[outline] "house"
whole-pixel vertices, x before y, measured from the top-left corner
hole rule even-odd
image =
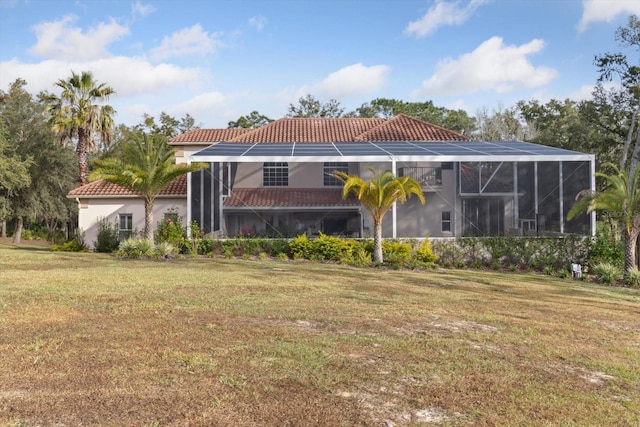
[[[376,170],[390,169],[398,176],[411,176],[421,184],[427,203],[423,206],[415,197],[394,207],[383,222],[383,237],[451,237],[456,236],[543,233],[594,233],[595,215],[566,221],[566,215],[580,191],[595,188],[593,155],[517,141],[469,141],[464,135],[403,115],[390,118],[283,118],[256,129],[197,129],[169,140],[176,150],[176,162],[208,162],[208,168],[178,180],[166,189],[156,203],[154,217],[160,220],[165,212],[178,213],[185,222],[196,221],[207,234],[220,237],[246,235],[290,236],[305,233],[312,235],[320,233],[361,237],[371,236],[373,224],[367,213],[354,197],[342,198],[340,181],[330,174],[337,170],[368,178],[370,166]],[[117,218],[121,231],[141,229],[144,219],[141,201],[121,188],[97,181],[69,192],[79,203],[79,227],[85,230],[87,243],[94,240],[97,218]]]

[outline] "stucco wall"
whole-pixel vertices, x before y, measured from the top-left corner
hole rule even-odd
[[[298,163],[288,162],[289,171],[288,188],[325,188],[324,183],[324,172],[323,163]],[[263,162],[258,163],[239,163],[235,180],[234,187],[241,188],[254,188],[263,187]],[[358,164],[349,164],[350,169],[349,173],[357,173],[358,169]]]
[[[92,250],[94,247],[94,243],[97,239],[97,224],[99,219],[103,218],[107,218],[110,223],[115,223],[119,214],[132,214],[133,224],[134,230],[141,232],[144,230],[144,204],[142,200],[137,198],[94,198],[92,199],[80,199],[78,221],[79,227],[85,234],[85,242]],[[185,225],[187,208],[186,198],[159,198],[155,200],[153,213],[154,219],[154,230],[157,226],[157,223],[162,220],[164,214],[171,209],[175,209]]]
[[[180,164],[181,163],[187,163],[188,158],[193,154],[209,146],[210,145],[189,145],[187,146],[174,146],[175,151],[176,163]]]

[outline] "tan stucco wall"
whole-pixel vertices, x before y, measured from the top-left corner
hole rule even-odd
[[[103,218],[107,218],[110,223],[115,223],[119,214],[132,214],[134,230],[141,232],[144,230],[144,204],[142,200],[135,198],[106,199],[92,198],[94,199],[81,198],[79,205],[79,212],[78,219],[79,227],[85,234],[85,242],[92,250],[94,247],[94,243],[97,239],[97,224],[99,219]],[[159,198],[155,200],[153,213],[154,217],[154,229],[165,213],[172,209],[176,209],[184,224],[186,224],[186,219],[187,205],[186,198]]]
[[[456,185],[455,170],[442,170],[442,188],[435,192],[423,189],[426,202],[423,206],[417,197],[413,196],[404,204],[398,203],[396,207],[397,237],[424,237],[428,235],[435,237],[452,237],[456,221],[460,221],[455,209],[460,209],[456,204]],[[367,165],[379,172],[391,168],[391,163],[369,163],[360,165],[361,176],[366,180],[371,178],[371,174],[367,169]],[[383,219],[383,237],[390,239],[393,235],[393,213],[390,209]],[[404,167],[439,167],[441,163],[413,162],[399,162],[395,165],[397,169]],[[451,232],[442,232],[441,220],[443,211],[451,211]],[[367,211],[363,210],[365,228],[364,235],[370,238],[373,234],[373,222]]]
[[[323,184],[324,179],[323,172],[323,163],[298,163],[288,162],[289,172],[289,183],[288,188],[325,188]],[[241,188],[255,188],[263,186],[263,162],[258,163],[239,163],[238,166],[234,187]],[[357,173],[358,169],[358,164],[350,164],[350,173]]]
[[[176,163],[180,164],[181,163],[187,163],[188,157],[205,148],[210,145],[202,145],[198,146],[194,145],[190,145],[188,146],[174,146],[175,151]]]

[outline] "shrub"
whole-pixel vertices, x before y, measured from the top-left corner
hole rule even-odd
[[[95,252],[108,253],[114,252],[119,246],[118,235],[118,222],[110,223],[107,218],[99,218],[97,226],[98,226],[97,241],[94,241]]]
[[[640,287],[640,270],[636,267],[634,267],[627,272],[625,279],[625,283],[630,286],[635,287]]]
[[[345,263],[356,266],[368,266],[372,264],[372,254],[367,251],[364,246],[358,242],[355,243],[359,243],[354,246],[351,258],[345,261]]]
[[[420,244],[416,250],[416,259],[421,262],[426,263],[433,263],[438,260],[438,256],[434,254],[431,247],[431,243],[427,237],[420,243]]]
[[[186,243],[186,229],[182,223],[182,221],[178,215],[170,211],[168,215],[166,215],[164,219],[158,223],[158,226],[155,235],[156,242],[167,242],[172,244],[181,251],[184,251]]]
[[[463,260],[466,265],[470,265],[474,268],[481,268],[485,263],[485,249],[480,239],[476,237],[461,237],[457,239],[456,238],[457,244],[461,251]]]
[[[596,230],[596,235],[592,242],[588,259],[586,264],[593,266],[601,262],[605,262],[615,264],[622,264],[624,261],[624,242],[617,227],[607,222],[598,222]]]
[[[196,221],[192,221],[189,225],[189,230],[190,240],[186,241],[184,249],[184,253],[188,253],[192,255],[196,255],[200,253],[200,244],[202,239],[204,239],[204,231],[200,229],[199,225]]]
[[[288,252],[289,248],[289,243],[287,239],[279,238],[274,238],[270,239],[263,239],[263,250],[272,256],[279,256],[282,252],[286,256]]]
[[[610,284],[619,281],[622,277],[622,273],[621,269],[614,265],[610,263],[601,262],[597,264],[593,267],[593,272],[596,276],[596,280],[600,283],[606,284]]]
[[[431,243],[433,252],[438,258],[440,265],[444,267],[454,266],[457,268],[463,268],[464,264],[463,255],[461,250],[457,244],[457,241],[452,239],[445,240],[437,240]]]
[[[120,243],[118,250],[116,251],[116,255],[123,257],[133,258],[137,258],[150,257],[154,255],[154,245],[152,241],[147,239],[130,238]]]
[[[310,242],[310,255],[312,259],[335,261],[345,260],[351,258],[353,246],[346,240],[330,236],[320,233],[319,237]]]
[[[170,258],[175,256],[177,252],[176,247],[172,243],[168,242],[158,242],[155,247],[155,253],[158,257],[163,258]]]
[[[61,245],[53,245],[50,247],[52,251],[75,252],[87,252],[88,250],[84,240],[84,232],[77,231],[73,239]]]
[[[34,232],[30,229],[23,228],[21,232],[21,239],[26,240],[35,240],[35,236]]]
[[[410,244],[397,241],[386,240],[382,242],[383,259],[385,263],[392,267],[397,268],[404,267],[411,261],[412,255],[412,249]]]
[[[289,248],[291,255],[294,259],[311,259],[311,243],[308,239],[306,234],[302,234],[292,240],[289,244]]]

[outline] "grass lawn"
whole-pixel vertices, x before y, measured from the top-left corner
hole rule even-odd
[[[530,274],[506,274],[465,270],[440,270],[421,272],[361,269],[332,264],[218,259],[190,259],[167,261],[128,261],[101,254],[54,253],[42,248],[0,246],[0,425],[17,426],[386,426],[426,425],[565,426],[640,426],[640,291]]]

